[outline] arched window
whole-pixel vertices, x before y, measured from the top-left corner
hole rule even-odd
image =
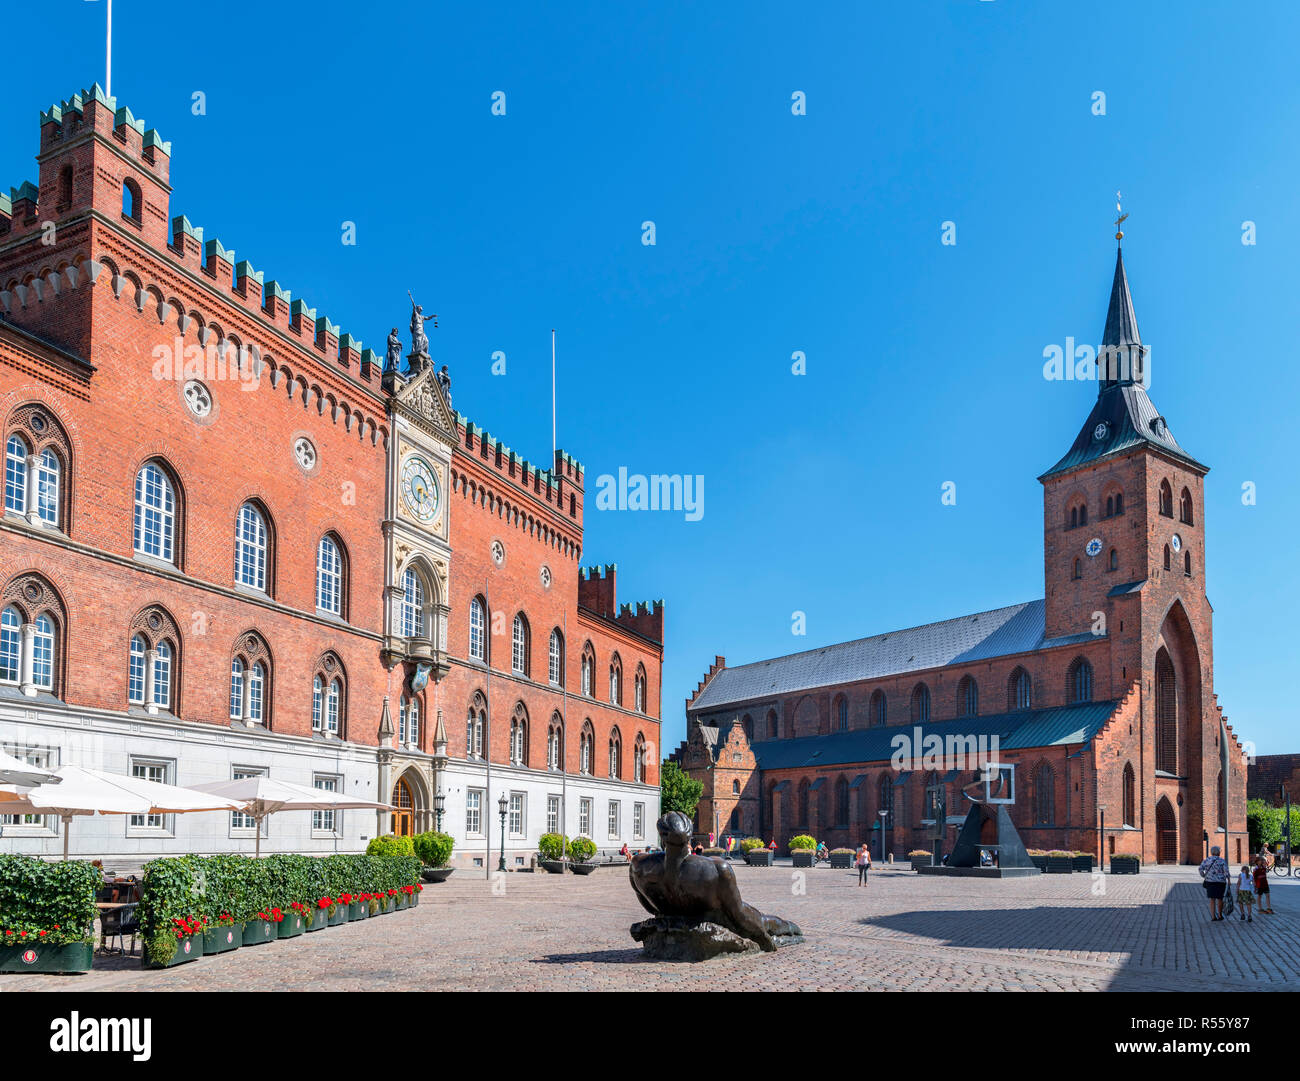
[[[175,562],[176,499],[171,481],[159,465],[150,461],[137,474],[135,486],[133,540],[135,552],[169,562]]]
[[[882,821],[884,829],[890,829],[894,824],[894,789],[893,778],[889,773],[885,773],[880,776],[878,783],[878,810],[884,814],[878,816]]]
[[[326,705],[324,721],[324,732],[329,735],[338,736],[340,731],[342,704],[342,687],[340,679],[334,679],[329,684],[326,700]],[[416,716],[418,718],[418,703],[413,702],[412,706]],[[418,728],[418,719],[416,724]]]
[[[638,664],[634,685],[635,710],[640,713],[646,713],[646,673],[643,666]],[[752,732],[747,729],[747,735],[752,737]]]
[[[740,793],[740,783],[738,779],[733,779],[732,784],[732,794],[738,796]]]
[[[1077,580],[1082,577],[1082,565],[1080,559],[1076,558],[1073,564],[1073,579]]]
[[[643,734],[638,732],[634,745],[633,781],[637,783],[644,783],[645,779],[646,751],[646,744]]]
[[[1008,711],[1022,711],[1032,709],[1032,682],[1028,672],[1022,667],[1017,667],[1011,674],[1008,680]]]
[[[1190,548],[1184,549],[1184,575],[1190,577],[1192,574],[1192,561]]]
[[[1137,826],[1136,795],[1135,775],[1131,763],[1126,763],[1123,774],[1122,820],[1122,824],[1129,826]]]
[[[142,206],[141,190],[137,182],[132,178],[127,177],[123,182],[122,195],[122,216],[137,225],[141,223],[142,214],[141,210]]]
[[[29,449],[24,439],[19,434],[11,434],[6,442],[5,475],[5,511],[23,515],[27,510],[28,467]]]
[[[0,683],[19,684],[21,669],[21,631],[22,619],[16,609],[12,606],[4,608],[0,616]]]
[[[1163,569],[1167,571],[1171,569],[1171,551],[1170,547],[1167,543],[1163,549]]]
[[[171,709],[172,659],[172,647],[168,641],[164,640],[157,643],[153,665],[153,701],[158,708],[166,710]]]
[[[548,673],[550,684],[554,686],[563,686],[563,672],[564,668],[563,653],[563,643],[561,634],[558,629],[552,629],[549,642]]]
[[[240,508],[237,525],[235,555],[235,580],[237,584],[267,592],[269,539],[266,521],[260,511],[251,503],[245,503]]]
[[[622,705],[622,679],[621,660],[616,652],[611,661],[609,673],[609,702],[618,705]]]
[[[547,752],[547,768],[553,771],[562,771],[564,767],[563,734],[563,721],[557,712],[552,718],[548,729]]]
[[[256,632],[248,632],[238,639],[231,659],[230,719],[242,721],[246,726],[262,725],[270,728],[270,655],[265,642]]]
[[[515,708],[511,721],[510,734],[510,760],[513,765],[527,766],[528,739],[527,734],[527,714],[523,704],[519,703]]]
[[[312,731],[317,732],[322,731],[324,708],[324,684],[322,679],[318,674],[313,681],[312,720]]]
[[[1193,502],[1190,490],[1185,487],[1182,490],[1180,498],[1180,521],[1189,525],[1194,524],[1193,506]]]
[[[55,665],[55,624],[47,613],[42,613],[35,618],[32,642],[33,663],[32,682],[37,688],[49,691],[53,689]]]
[[[172,710],[175,669],[175,649],[171,639],[163,636],[168,633],[175,634],[175,627],[169,617],[155,609],[136,618],[135,625],[154,628],[147,632],[143,630],[132,634],[129,645],[128,682],[128,704],[146,707],[149,712]]]
[[[976,681],[973,677],[967,675],[960,680],[957,693],[958,716],[965,717],[973,717],[978,715],[978,689]]]
[[[1116,515],[1120,515],[1124,513],[1124,500],[1123,491],[1115,493],[1115,508],[1114,512]]]
[[[408,568],[403,574],[403,593],[401,601],[401,628],[402,636],[408,638],[424,638],[425,624],[424,614],[425,606],[425,590],[421,577],[414,568]]]
[[[927,685],[923,683],[918,683],[912,692],[911,705],[911,721],[916,722],[928,722],[930,717],[930,692]]]
[[[775,710],[769,710],[767,717],[767,734],[768,738],[773,739],[778,738],[779,732],[778,718]]]
[[[1086,503],[1079,506],[1079,526],[1087,525],[1088,515]]]
[[[72,202],[73,184],[73,170],[71,165],[65,165],[60,171],[59,175],[57,205],[57,209],[62,210],[68,208]]]
[[[264,702],[265,678],[265,667],[260,663],[255,663],[250,673],[249,686],[249,719],[255,724],[263,724],[265,715]]]
[[[467,716],[467,733],[466,754],[468,758],[477,759],[483,759],[484,732],[486,725],[486,703],[481,695],[476,694],[469,705]]]
[[[1055,801],[1054,784],[1054,776],[1049,763],[1043,762],[1036,769],[1033,775],[1031,804],[1035,826],[1053,826]]]
[[[1117,549],[1111,548],[1109,554],[1109,564],[1108,568],[1110,571],[1114,571],[1118,570],[1119,563]]]
[[[591,723],[588,719],[584,724],[580,737],[580,772],[585,775],[591,775],[593,770],[594,744],[594,730]]]
[[[398,744],[418,750],[420,745],[420,704],[417,697],[404,695],[400,699]]]
[[[1164,773],[1176,775],[1178,762],[1177,747],[1177,684],[1175,670],[1168,652],[1162,647],[1157,653],[1155,667],[1155,769]]]
[[[231,719],[239,720],[243,719],[243,707],[246,670],[242,659],[237,656],[232,659],[229,708],[229,715]]]
[[[797,791],[798,798],[797,807],[799,828],[806,830],[810,827],[809,803],[810,785],[808,780],[805,778],[800,780]]]
[[[131,638],[129,649],[128,696],[129,704],[145,705],[146,663],[147,644],[142,635],[136,635]]]
[[[609,778],[614,779],[621,779],[621,738],[617,726],[612,732],[609,742]]]
[[[485,618],[486,604],[482,597],[476,596],[470,601],[469,618],[469,655],[472,660],[486,661],[486,622]]]
[[[835,783],[835,821],[838,826],[845,828],[849,826],[850,814],[849,785],[845,776],[839,776]]]
[[[872,726],[884,726],[887,721],[887,699],[883,691],[877,689],[871,696],[869,709]]]
[[[319,540],[317,558],[317,574],[316,605],[319,610],[337,616],[342,614],[343,606],[343,560],[339,545],[331,536],[325,535]]]
[[[512,670],[515,674],[527,676],[529,667],[529,640],[527,620],[521,612],[514,617],[512,632]]]
[[[1067,686],[1070,704],[1078,704],[1091,702],[1093,693],[1093,670],[1091,665],[1085,658],[1076,658],[1070,665],[1067,675]]]
[[[1159,512],[1161,516],[1173,518],[1173,501],[1172,488],[1167,480],[1162,480],[1159,487]]]
[[[1078,514],[1078,508],[1077,507],[1071,507],[1070,512],[1070,528],[1074,528],[1079,525]]]
[[[595,655],[591,643],[587,642],[584,646],[582,656],[582,693],[589,697],[594,697],[594,685]]]
[[[1105,516],[1108,518],[1114,516],[1114,496],[1113,495],[1107,496]]]
[[[844,731],[848,729],[848,698],[842,695],[837,698],[836,705],[836,722],[838,731]]]

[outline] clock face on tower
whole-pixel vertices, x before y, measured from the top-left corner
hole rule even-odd
[[[1182,546],[1182,540],[1180,534],[1174,533],[1171,538],[1171,546],[1174,552],[1180,551]]]
[[[1086,553],[1089,557],[1094,557],[1098,555],[1102,549],[1102,542],[1100,538],[1093,538],[1087,544],[1085,549]]]
[[[437,511],[439,503],[439,491],[436,476],[428,463],[418,456],[410,456],[403,465],[400,476],[402,497],[411,513],[418,519],[425,522],[432,520]]]

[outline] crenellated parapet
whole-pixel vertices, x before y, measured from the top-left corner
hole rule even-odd
[[[626,603],[621,606],[615,620],[620,625],[638,634],[660,644],[664,641],[664,602],[661,598],[647,602]]]
[[[558,514],[582,523],[583,465],[562,450],[556,450],[554,468],[543,469],[523,457],[462,414],[456,413],[455,417],[459,449],[494,471],[516,488],[524,490],[534,499],[550,505]]]

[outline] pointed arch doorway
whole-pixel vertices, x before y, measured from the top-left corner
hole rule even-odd
[[[1167,797],[1161,797],[1156,808],[1156,852],[1158,864],[1176,864],[1178,860],[1178,833],[1176,816],[1172,805]]]
[[[394,786],[390,802],[394,809],[391,818],[391,831],[395,836],[414,836],[414,803],[410,787],[404,778],[399,778]]]

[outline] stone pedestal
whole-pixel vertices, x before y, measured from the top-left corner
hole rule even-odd
[[[738,935],[718,923],[675,917],[657,917],[633,924],[629,931],[634,940],[642,943],[644,957],[655,960],[697,962],[724,954],[751,952],[762,952],[759,944]],[[803,937],[796,926],[787,925],[797,933],[785,935],[774,935],[773,939],[778,948],[803,942]]]

